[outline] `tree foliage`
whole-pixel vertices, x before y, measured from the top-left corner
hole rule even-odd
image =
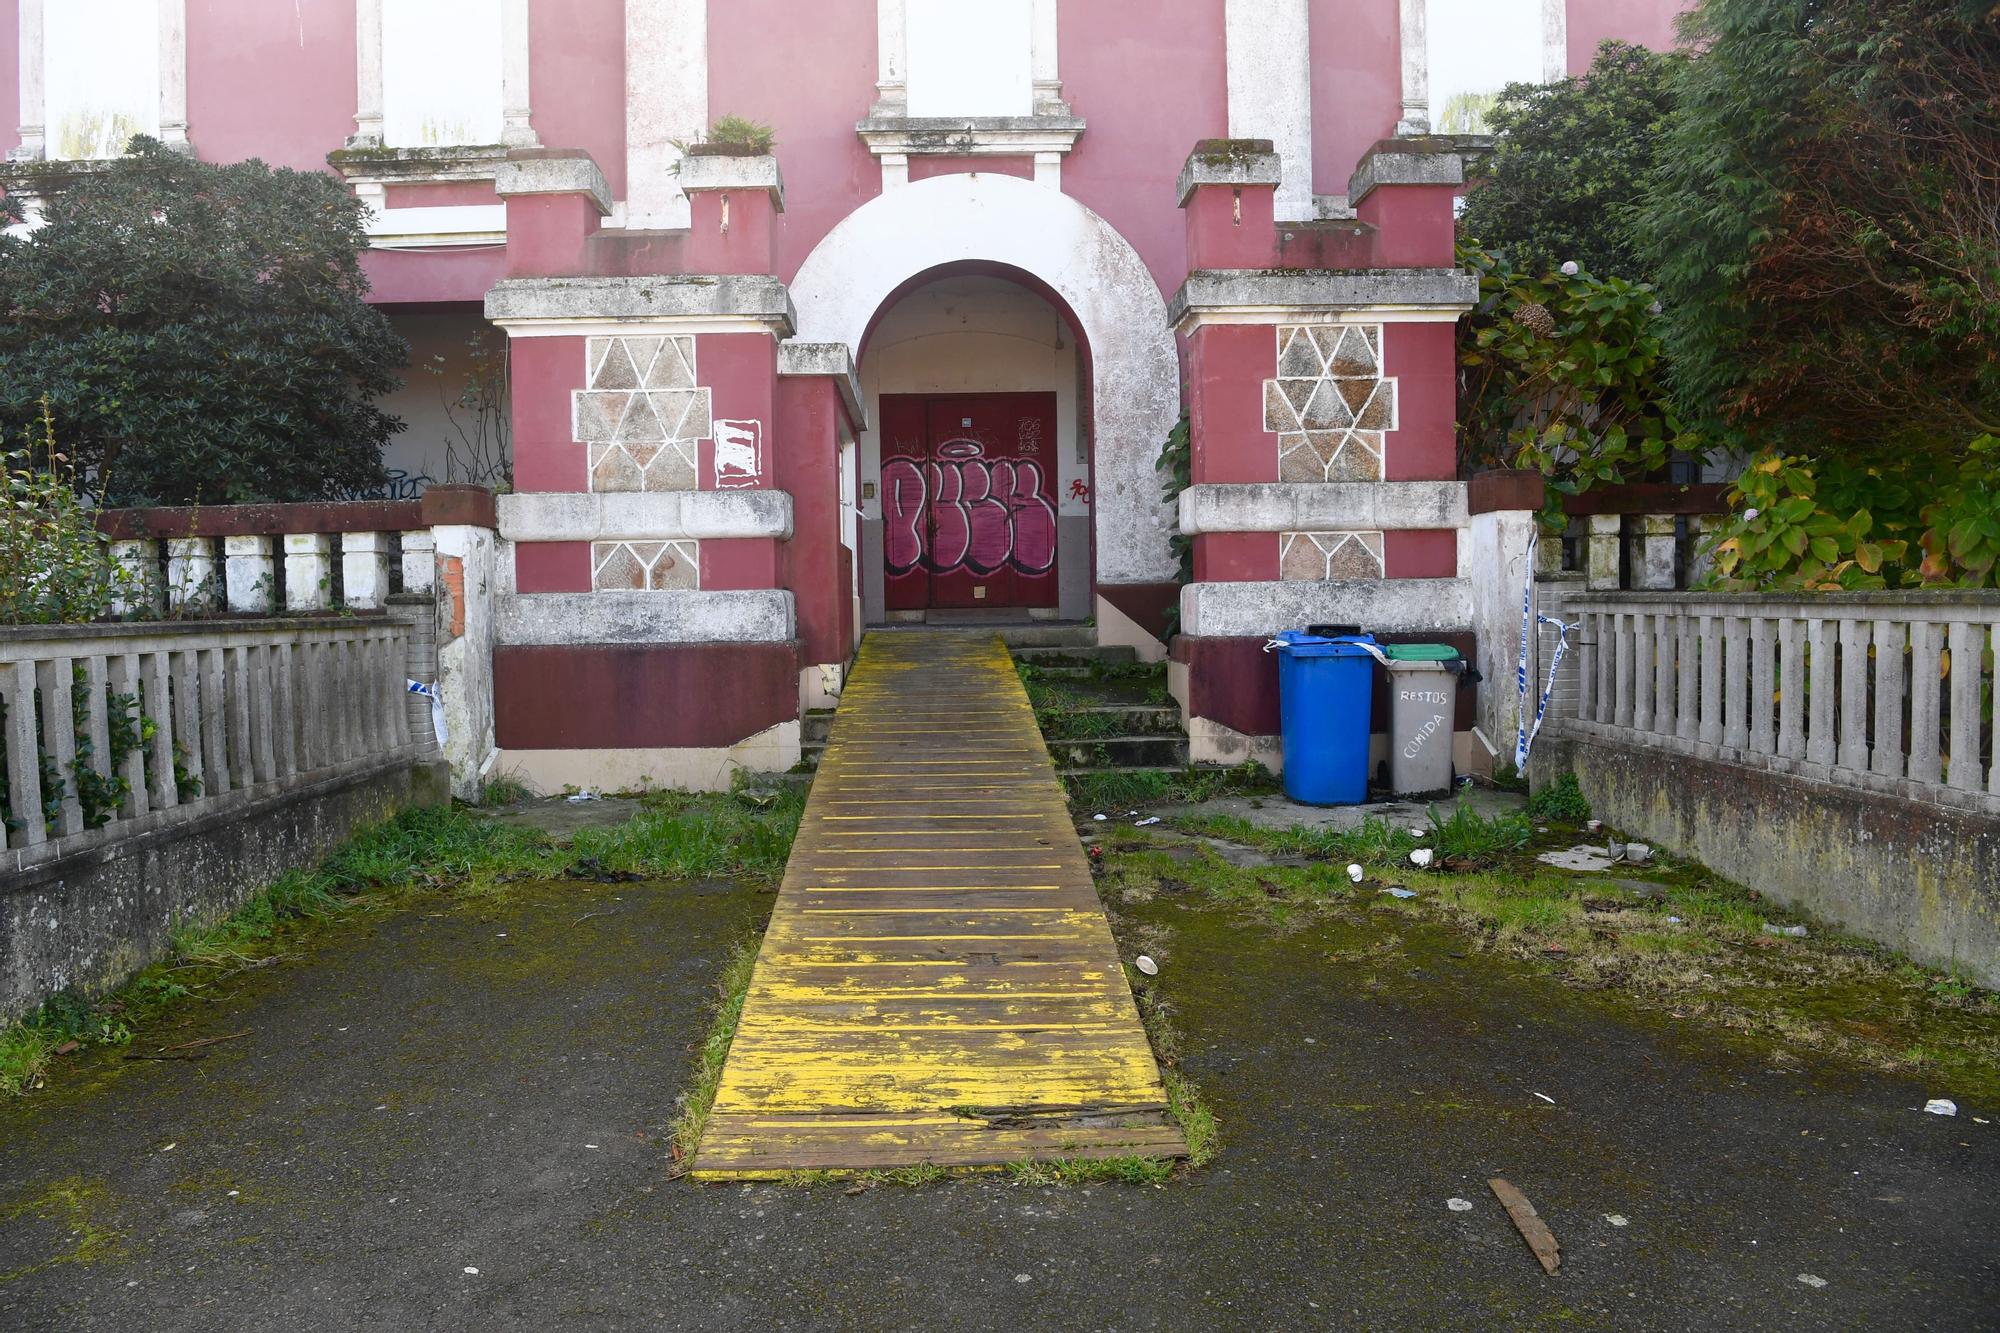
[[[112,598],[131,583],[130,572],[114,562],[92,516],[75,493],[73,467],[58,445],[46,402],[33,431],[15,443],[0,435],[0,624],[88,623],[104,614]]]
[[[364,207],[332,177],[246,162],[219,165],[193,160],[140,136],[126,157],[46,186],[46,224],[26,235],[0,236],[0,430],[23,430],[50,402],[81,483],[97,500],[115,503],[203,503],[318,499],[380,484],[382,446],[401,425],[373,401],[394,389],[408,349],[381,313],[366,304]]]
[[[1756,443],[1816,455],[1903,457],[1911,450],[1960,452],[1971,437],[2000,431],[2000,16],[1983,0],[1706,0],[1689,18],[1684,35],[1703,49],[1677,81],[1679,109],[1663,144],[1656,186],[1636,221],[1668,311],[1667,343],[1683,408],[1715,415]]]
[[[1688,18],[1683,35],[1702,49],[1677,79],[1677,113],[1662,148],[1654,189],[1634,224],[1659,278],[1677,403],[1751,456],[1714,549],[1721,581],[1734,586],[1880,587],[1945,582],[1992,585],[2000,549],[2000,237],[2000,17],[1986,0],[1707,0]]]
[[[1673,73],[1686,58],[1608,40],[1586,73],[1552,84],[1510,84],[1484,117],[1498,137],[1483,182],[1471,193],[1460,221],[1460,237],[1481,248],[1503,254],[1516,270],[1544,274],[1571,260],[1591,274],[1640,281],[1650,277],[1630,230],[1630,208],[1642,197],[1672,105]]]
[[[1501,257],[1461,247],[1458,260],[1480,278],[1480,300],[1459,326],[1459,420],[1461,466],[1468,472],[1492,466],[1534,468],[1548,476],[1551,503],[1598,485],[1637,480],[1659,470],[1676,450],[1698,450],[1698,441],[1685,434],[1666,397],[1657,305],[1650,287],[1617,278],[1597,278],[1584,271],[1523,273]]]

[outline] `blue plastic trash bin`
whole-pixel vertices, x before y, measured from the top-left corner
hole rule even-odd
[[[1372,636],[1321,637],[1298,631],[1282,631],[1276,636],[1279,676],[1284,792],[1293,800],[1312,805],[1358,804],[1366,801],[1374,659],[1369,649],[1374,643]]]

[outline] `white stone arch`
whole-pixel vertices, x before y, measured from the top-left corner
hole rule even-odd
[[[920,273],[945,265],[974,261],[1008,265],[1032,275],[1062,298],[1076,319],[1091,351],[1093,416],[1093,519],[1097,582],[1110,585],[1174,580],[1178,567],[1167,542],[1172,517],[1162,503],[1155,461],[1180,412],[1179,363],[1164,300],[1139,254],[1102,218],[1062,192],[1012,176],[954,174],[925,179],[887,191],[849,214],[819,242],[790,284],[800,342],[843,342],[858,359],[869,322],[901,283]]]

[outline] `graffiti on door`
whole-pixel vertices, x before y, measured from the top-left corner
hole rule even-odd
[[[1009,567],[1023,575],[1040,575],[1053,568],[1056,558],[1056,511],[1044,493],[1041,465],[1029,460],[987,459],[980,441],[960,438],[940,443],[930,461],[907,457],[885,458],[882,467],[884,558],[889,574],[896,575],[921,567],[935,574],[964,569],[983,576]]]

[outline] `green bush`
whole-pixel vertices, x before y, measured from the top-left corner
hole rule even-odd
[[[1557,781],[1531,796],[1528,808],[1529,815],[1534,818],[1574,824],[1581,824],[1591,818],[1591,809],[1573,773],[1565,773]]]

